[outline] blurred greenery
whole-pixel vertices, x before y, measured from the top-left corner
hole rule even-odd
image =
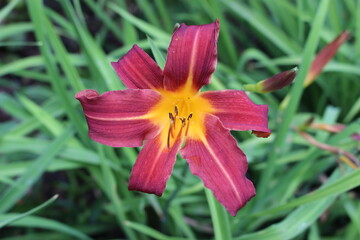
[[[0,239],[226,239],[360,239],[360,170],[351,168],[339,160],[339,156],[313,145],[293,130],[312,117],[316,123],[333,124],[340,123],[347,126],[342,132],[332,133],[315,129],[305,130],[318,141],[359,156],[360,144],[350,137],[360,130],[360,0],[322,1],[302,0],[207,0],[201,1],[179,0],[138,0],[134,1],[112,0],[1,0],[0,6]],[[202,90],[241,89],[243,84],[254,83],[296,66],[300,69],[294,84],[279,91],[263,95],[248,94],[256,103],[269,105],[269,125],[273,132],[269,139],[258,139],[248,133],[232,132],[249,160],[249,177],[257,187],[257,195],[232,218],[204,187],[198,178],[189,173],[185,160],[178,158],[172,176],[162,197],[127,190],[127,181],[139,150],[131,148],[114,148],[97,144],[88,138],[86,122],[79,104],[74,98],[75,93],[84,89],[95,89],[101,92],[124,88],[109,63],[122,57],[135,43],[146,50],[162,67],[175,23],[206,24],[220,19],[221,28],[218,46],[219,58],[218,65],[211,84]],[[316,53],[344,30],[350,30],[351,36],[312,85],[304,89],[303,82]],[[290,98],[287,108],[281,109],[280,104],[288,94]]]

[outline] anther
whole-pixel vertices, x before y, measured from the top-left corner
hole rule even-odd
[[[193,113],[190,113],[190,114],[187,119],[188,121],[191,117],[192,119]]]
[[[174,108],[175,116],[179,115],[178,114],[178,108],[176,104]]]
[[[182,126],[185,126],[186,124],[186,119],[182,117],[180,117],[181,123],[182,121]]]
[[[172,120],[174,120],[174,118],[171,112],[169,114],[169,118]]]

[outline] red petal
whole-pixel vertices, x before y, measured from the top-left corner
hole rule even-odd
[[[193,87],[196,92],[198,90],[204,85],[209,83],[211,75],[215,70],[217,59],[217,42],[219,31],[219,22],[217,19],[215,22],[210,24],[197,26],[186,26],[185,24],[181,24],[179,28],[174,32],[168,51],[167,61],[164,70],[164,86],[166,90],[175,90],[184,85],[189,81],[189,85]]]
[[[234,90],[225,90],[221,91],[210,91],[204,92],[201,96],[209,100],[215,111],[213,114],[219,118],[224,126],[232,130],[238,130],[242,131],[253,130],[257,133],[256,136],[261,136],[270,135],[271,132],[268,128],[268,109],[266,105],[258,105],[252,102],[248,96],[242,91]],[[264,134],[258,133],[259,132],[264,132]]]
[[[163,78],[162,71],[152,58],[144,51],[135,44],[132,49],[117,62],[112,62],[112,65],[126,87],[130,88],[145,89],[163,89]]]
[[[181,144],[181,140],[179,138],[170,150],[168,149],[166,144],[161,141],[161,133],[155,139],[149,140],[146,143],[144,147],[141,151],[133,168],[132,171],[129,182],[129,190],[135,190],[155,194],[161,196],[166,186],[166,183],[170,176],[173,169],[174,163],[175,165],[176,156]]]
[[[246,173],[248,165],[245,154],[238,148],[236,140],[231,136],[229,130],[224,128],[218,118],[208,114],[205,118],[205,135],[199,139],[187,139],[186,145],[181,151],[182,156],[188,161],[192,173],[200,177],[207,188],[211,189],[218,200],[229,211],[231,215],[235,216],[238,210],[245,205],[247,201],[255,195],[255,190],[251,181],[246,178]]]
[[[144,139],[150,139],[155,137],[159,131],[158,127],[153,124],[145,117],[151,107],[152,107],[160,100],[160,96],[156,91],[150,90],[127,89],[119,91],[110,91],[100,95],[94,90],[84,90],[76,94],[75,98],[81,102],[87,121],[89,129],[89,136],[94,140],[103,144],[115,147],[130,147],[141,146]]]

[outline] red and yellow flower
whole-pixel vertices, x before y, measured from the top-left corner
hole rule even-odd
[[[217,61],[217,42],[219,31],[219,21],[210,24],[197,26],[187,26],[183,23],[174,33],[168,51],[166,64],[163,71],[141,48],[135,46],[117,62],[111,63],[124,84],[129,89],[106,92],[100,96],[95,90],[84,90],[76,94],[76,98],[81,102],[89,128],[89,136],[95,141],[114,147],[138,147],[145,143],[132,170],[129,182],[129,190],[133,190],[162,195],[179,151],[189,164],[191,172],[201,178],[207,188],[211,189],[218,200],[233,216],[256,193],[252,183],[246,176],[248,166],[245,154],[238,148],[236,140],[230,135],[230,130],[251,131],[258,136],[266,137],[270,134],[267,117],[267,106],[254,104],[243,91],[231,90],[200,92],[201,87],[209,83]]]

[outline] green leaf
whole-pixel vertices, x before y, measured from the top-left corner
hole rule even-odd
[[[165,63],[165,58],[160,50],[156,45],[152,39],[148,36],[147,35],[147,39],[150,46],[153,54],[157,63],[160,67],[162,69],[164,69]]]
[[[144,234],[155,239],[160,240],[185,240],[185,238],[173,237],[172,237],[165,235],[158,231],[148,226],[141,224],[129,221],[126,221],[125,224],[128,227]]]
[[[217,201],[213,195],[213,194],[209,189],[205,188],[205,191],[208,203],[210,209],[212,222],[214,230],[215,240],[225,240],[232,239],[231,234],[228,217],[228,214],[222,205]]]
[[[8,227],[12,226],[10,227],[17,226],[15,227],[39,228],[43,229],[56,231],[61,232],[78,239],[85,240],[89,240],[93,239],[89,237],[83,233],[71,227],[60,222],[45,218],[33,216],[27,216],[25,217],[20,219],[16,221],[9,224]],[[19,216],[19,214],[0,214],[0,221],[2,221]]]
[[[130,14],[126,11],[118,6],[110,2],[108,6],[114,11],[122,17],[147,34],[153,37],[154,38],[160,39],[165,41],[169,41],[171,36],[167,33],[160,29]]]
[[[359,170],[354,171],[349,174],[338,179],[329,184],[327,184],[321,188],[310,193],[306,195],[296,199],[286,204],[267,210],[257,213],[251,215],[253,216],[261,216],[269,214],[273,214],[278,213],[285,210],[315,201],[330,198],[350,190],[359,186],[360,186],[360,168]]]
[[[7,225],[8,225],[14,222],[27,216],[35,213],[41,210],[51,204],[56,200],[57,200],[58,196],[59,195],[54,195],[54,196],[45,202],[38,206],[28,211],[21,214],[18,214],[10,218],[0,221],[0,229]]]
[[[22,197],[26,192],[41,176],[56,155],[62,150],[64,146],[67,142],[73,135],[73,131],[71,127],[68,127],[62,134],[51,143],[43,154],[38,157],[29,167],[26,172],[17,179],[16,184],[10,187],[4,192],[0,198],[0,213],[4,212],[11,208],[16,203],[18,199]]]
[[[3,6],[1,10],[0,8],[0,23],[7,17],[16,6],[21,0],[14,0],[10,1],[4,8]]]

